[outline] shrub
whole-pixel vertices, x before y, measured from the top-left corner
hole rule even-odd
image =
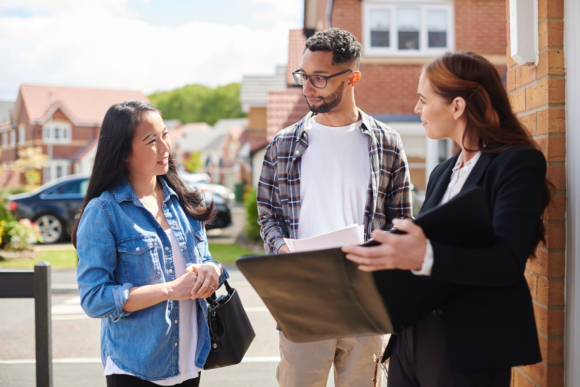
[[[12,250],[20,250],[25,249],[30,245],[37,242],[42,242],[42,238],[37,224],[31,222],[27,219],[22,219],[19,221],[3,221],[5,220],[0,221],[0,230],[1,234],[0,247]]]
[[[257,195],[257,191],[256,188],[252,188],[245,196],[244,201],[244,205],[246,212],[246,223],[245,230],[248,240],[255,241],[261,239],[260,231],[260,227],[258,223]]]

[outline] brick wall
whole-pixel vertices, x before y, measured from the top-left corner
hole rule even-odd
[[[422,64],[417,64],[416,58],[411,58],[410,64],[366,63],[361,64],[362,79],[355,92],[357,105],[364,111],[370,114],[413,114],[413,110],[417,101],[416,88]],[[501,56],[501,61],[505,52],[505,0],[456,0],[455,5],[455,30],[456,50],[471,50],[483,55],[492,56]],[[362,2],[358,0],[335,0],[333,4],[332,17],[332,26],[350,31],[361,43],[363,42],[362,25]],[[497,64],[498,71],[503,75],[506,71],[505,65]],[[427,62],[431,58],[426,58],[423,62]]]
[[[532,294],[540,344],[543,361],[538,364],[513,369],[512,386],[523,387],[558,387],[564,385],[564,329],[565,245],[566,182],[565,171],[565,80],[563,41],[563,0],[539,0],[538,25],[540,58],[538,66],[519,66],[510,58],[509,35],[509,1],[505,0],[508,21],[507,28],[507,54],[508,62],[507,87],[513,108],[517,115],[538,142],[548,161],[548,177],[556,187],[557,193],[553,202],[546,211],[547,243],[539,247],[536,258],[528,261],[525,274]]]

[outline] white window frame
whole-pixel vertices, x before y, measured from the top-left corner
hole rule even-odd
[[[56,171],[58,165],[62,168],[63,173],[62,177],[70,175],[70,166],[71,164],[69,160],[64,160],[54,159],[50,160],[44,168],[44,183],[51,181],[56,179]]]
[[[19,145],[24,145],[26,140],[26,127],[22,125],[18,129],[18,141]]]
[[[385,0],[372,0],[363,2],[363,49],[364,56],[377,56],[416,57],[432,57],[440,55],[448,51],[454,51],[455,43],[455,24],[454,3],[449,1],[439,0],[416,2],[412,1],[406,2],[399,0],[395,1]],[[402,50],[398,49],[398,36],[396,12],[400,8],[420,8],[421,19],[419,35],[419,50]],[[439,48],[428,48],[427,12],[432,10],[443,10],[447,11],[447,47]],[[371,47],[371,30],[370,26],[371,12],[376,9],[389,10],[391,15],[390,30],[390,47]]]
[[[72,130],[71,125],[67,123],[57,122],[49,122],[44,125],[42,131],[43,141],[46,143],[60,144],[65,143],[71,143],[72,139]],[[54,138],[55,130],[59,129],[63,135],[57,139]]]
[[[16,145],[16,131],[14,130],[10,130],[10,147],[15,147]]]

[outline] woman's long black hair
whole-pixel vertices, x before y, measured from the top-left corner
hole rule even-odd
[[[132,142],[136,129],[140,124],[142,117],[149,112],[161,114],[155,107],[148,103],[140,101],[124,101],[111,106],[105,116],[101,128],[95,158],[87,192],[82,205],[78,210],[77,221],[72,230],[72,242],[76,249],[77,242],[76,237],[79,224],[82,218],[84,209],[89,202],[116,184],[119,180],[127,175],[127,167],[125,161],[132,151]],[[157,178],[165,178],[168,185],[177,193],[179,201],[186,213],[198,220],[209,223],[215,217],[213,201],[210,206],[205,206],[203,194],[197,190],[190,190],[184,182],[178,176],[173,159],[169,155],[168,172],[164,175]]]

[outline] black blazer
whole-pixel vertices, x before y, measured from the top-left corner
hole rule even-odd
[[[432,242],[434,257],[431,278],[469,286],[442,308],[447,347],[452,369],[496,368],[538,363],[541,359],[530,290],[524,277],[525,263],[532,252],[541,210],[541,204],[546,175],[546,160],[540,151],[524,147],[516,147],[497,154],[483,153],[471,172],[462,190],[475,186],[483,188],[489,204],[497,240],[491,247],[474,249],[462,248]],[[427,188],[422,212],[439,205],[446,190],[458,155],[437,166],[431,174]]]

